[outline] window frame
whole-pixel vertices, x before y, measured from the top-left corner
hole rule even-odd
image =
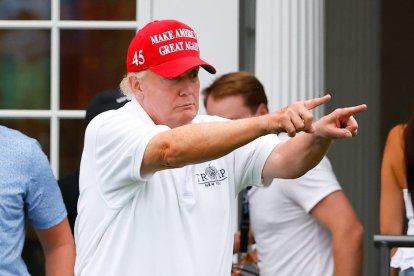
[[[147,1],[140,1],[136,0],[136,13],[135,20],[131,21],[114,21],[98,20],[94,21],[78,20],[60,20],[60,0],[56,1],[51,1],[51,16],[50,20],[0,20],[0,29],[8,30],[17,29],[50,30],[50,105],[49,109],[32,110],[20,109],[0,109],[0,118],[7,119],[13,118],[38,119],[48,119],[50,122],[50,164],[55,176],[59,179],[59,166],[60,162],[59,158],[60,146],[60,119],[84,119],[86,112],[85,110],[64,110],[60,109],[60,34],[62,30],[136,30],[140,23],[152,20],[153,16],[153,0]]]

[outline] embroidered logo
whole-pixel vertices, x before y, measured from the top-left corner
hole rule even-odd
[[[210,164],[207,164],[209,165],[205,168],[204,173],[200,173],[196,174],[197,178],[198,184],[203,185],[205,185],[205,187],[208,187],[216,185],[221,185],[223,181],[227,179],[227,177],[225,169],[219,169],[219,170],[214,166]]]
[[[213,180],[217,179],[217,173],[218,173],[217,169],[213,166],[212,167],[210,163],[205,170],[205,174],[208,175],[206,176]]]

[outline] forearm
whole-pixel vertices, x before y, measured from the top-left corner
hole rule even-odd
[[[66,244],[49,250],[45,252],[46,274],[48,276],[70,276],[74,275],[74,271],[75,255],[74,245]]]
[[[178,167],[193,163],[197,163],[215,159],[223,156],[263,135],[267,134],[265,119],[264,120],[263,116],[233,121],[196,124],[187,125],[175,128],[157,135],[151,140],[146,150],[141,171],[143,173],[162,169]]]
[[[218,158],[242,146],[263,135],[267,134],[264,127],[260,127],[260,118],[249,118],[251,119],[239,120],[229,122],[195,125],[172,130],[169,134],[171,134],[170,141],[181,141],[172,145],[173,150],[170,152],[174,154],[173,158],[176,164],[201,161]]]
[[[318,164],[326,154],[332,141],[333,140],[321,137],[315,134],[302,133],[297,135],[293,138],[279,144],[272,153],[267,162],[263,171],[263,175],[265,179],[274,178],[296,178],[301,176]]]
[[[56,275],[63,276],[74,275],[75,250],[75,246],[73,238],[67,218],[66,218],[58,224],[52,227],[45,229],[35,229],[43,248],[46,262],[46,276],[52,276]]]
[[[334,268],[334,276],[355,276],[362,275],[363,246],[363,234],[362,227],[357,227],[341,234],[334,235],[332,243],[333,243]]]

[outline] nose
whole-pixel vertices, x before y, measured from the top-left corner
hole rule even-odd
[[[196,86],[193,85],[195,84],[190,81],[183,81],[183,82],[179,89],[179,96],[187,96],[193,94],[195,92]]]
[[[179,96],[187,96],[192,94],[192,91],[191,91],[187,89],[181,89],[179,93]]]

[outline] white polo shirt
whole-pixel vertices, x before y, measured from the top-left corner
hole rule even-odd
[[[217,160],[186,166],[182,168],[165,170],[144,177],[140,175],[140,168],[145,149],[151,138],[170,128],[160,125],[155,125],[136,101],[132,100],[123,107],[100,114],[89,124],[86,132],[80,172],[80,195],[78,203],[78,215],[75,226],[76,256],[75,274],[88,276],[99,275],[168,275],[187,276],[202,275],[229,276],[232,262],[234,201],[237,193],[247,185],[262,185],[261,172],[268,156],[279,141],[275,134],[262,137],[243,147]],[[218,117],[204,116],[197,116],[192,123],[222,120]]]

